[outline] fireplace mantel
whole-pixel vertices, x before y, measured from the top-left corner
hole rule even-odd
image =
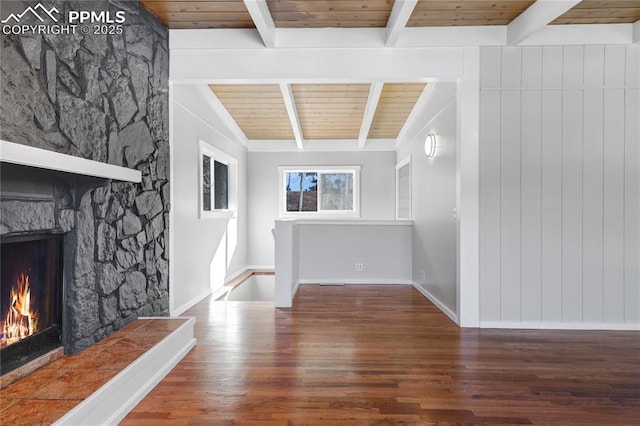
[[[0,140],[0,161],[20,165],[87,176],[125,181],[137,183],[141,182],[141,172],[136,170],[95,161],[20,144]]]

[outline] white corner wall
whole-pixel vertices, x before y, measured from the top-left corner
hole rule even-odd
[[[248,152],[248,194],[249,200],[248,223],[249,240],[248,263],[252,266],[271,267],[275,264],[274,255],[275,242],[272,232],[274,221],[278,219],[279,213],[278,197],[279,179],[278,166],[361,165],[360,179],[361,197],[361,219],[384,220],[395,219],[395,151],[368,152]]]
[[[227,277],[236,273],[245,267],[247,258],[246,249],[247,236],[246,232],[247,208],[246,186],[247,149],[229,135],[197,88],[192,85],[172,85],[172,157],[171,248],[171,315],[177,315],[212,293],[212,286],[222,283],[212,283],[211,276]],[[198,218],[199,204],[199,139],[204,141],[238,160],[238,209],[236,219],[202,219]],[[213,270],[211,266],[215,256],[216,260]]]
[[[616,45],[525,47],[487,47],[481,49],[480,164],[480,206],[481,324],[485,327],[506,327],[640,329],[640,45]]]
[[[421,124],[422,128],[404,145],[397,152],[397,162],[411,156],[412,217],[413,227],[412,279],[424,293],[451,317],[456,319],[457,305],[456,261],[457,225],[453,210],[456,206],[456,156],[457,152],[456,83],[431,83],[436,85],[430,96],[428,104],[439,108],[430,110]],[[425,138],[428,133],[436,133],[437,141],[436,155],[432,158],[426,157],[424,149]]]

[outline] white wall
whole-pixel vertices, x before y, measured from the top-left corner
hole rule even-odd
[[[249,264],[256,266],[274,266],[274,250],[275,242],[271,231],[274,227],[274,220],[278,219],[279,211],[279,185],[278,166],[286,166],[361,165],[360,179],[361,199],[361,219],[395,219],[395,152],[383,152],[249,152],[248,157],[248,184],[249,210],[248,214],[249,250]]]
[[[637,328],[640,323],[640,174],[640,45],[524,47],[481,48],[481,158],[480,189],[481,319],[484,326],[523,323],[538,326],[568,326],[595,328]]]
[[[411,264],[412,260],[411,247],[412,232],[410,223],[396,222],[387,223],[383,222],[359,223],[349,222],[323,223],[319,224],[313,223],[298,225],[298,243],[299,279],[301,283],[363,283],[406,284],[411,282]],[[355,268],[356,263],[362,264],[364,268],[358,272]]]
[[[456,275],[457,271],[456,258],[456,219],[453,214],[453,210],[456,206],[456,147],[457,135],[456,104],[456,83],[438,83],[431,94],[428,103],[431,107],[421,124],[422,128],[409,141],[398,150],[397,157],[398,162],[411,155],[413,240],[412,273],[414,281],[446,310],[455,315],[457,310]],[[424,151],[424,141],[429,132],[437,135],[437,149],[435,157],[427,158]],[[424,279],[420,272],[424,270]]]
[[[172,252],[171,257],[172,289],[171,310],[174,315],[183,311],[209,294],[212,290],[211,275],[222,277],[231,275],[246,266],[246,222],[247,218],[246,177],[247,154],[245,148],[228,135],[201,94],[195,86],[174,85],[172,89],[173,96],[172,107],[172,200],[171,204],[172,222]],[[198,219],[199,204],[198,145],[200,139],[238,160],[238,210],[236,219]],[[210,270],[215,255],[217,267],[225,270]],[[222,282],[212,283],[218,287]]]

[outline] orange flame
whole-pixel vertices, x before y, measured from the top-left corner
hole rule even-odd
[[[31,335],[36,331],[37,323],[37,312],[31,310],[30,305],[31,296],[30,291],[29,276],[21,273],[16,288],[11,288],[11,302],[2,330],[2,334],[3,346],[12,344]]]

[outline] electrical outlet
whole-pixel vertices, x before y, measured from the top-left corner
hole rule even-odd
[[[426,277],[425,271],[424,270],[420,270],[419,272],[420,278],[421,281],[425,281]]]
[[[356,263],[355,266],[355,270],[358,271],[363,271],[364,267],[363,268],[363,263]]]

